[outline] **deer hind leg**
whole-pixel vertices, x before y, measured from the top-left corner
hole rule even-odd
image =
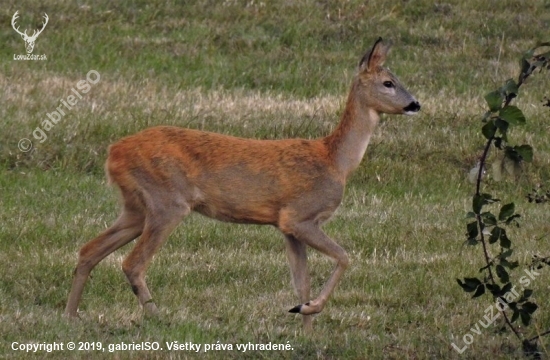
[[[65,315],[72,317],[77,316],[78,305],[80,301],[87,278],[94,267],[103,259],[108,255],[137,237],[141,234],[144,224],[144,216],[140,208],[130,207],[127,203],[120,216],[112,226],[95,238],[84,245],[79,252],[79,260],[74,272],[74,278],[65,311]]]
[[[146,314],[153,315],[159,312],[152,299],[152,297],[145,281],[145,272],[154,254],[165,241],[170,234],[179,223],[191,210],[186,204],[184,207],[166,209],[149,214],[147,216],[145,227],[142,234],[135,247],[125,259],[122,265],[123,270],[132,288],[132,290],[137,297]]]
[[[298,240],[292,235],[285,235],[286,250],[291,272],[292,282],[297,295],[302,303],[307,302],[310,298],[310,279],[307,267],[307,258],[306,245]],[[303,315],[303,323],[304,329],[307,333],[312,330],[312,319],[311,315]]]
[[[348,256],[344,249],[331,239],[313,222],[305,222],[292,226],[293,232],[293,236],[298,240],[306,244],[336,260],[336,265],[333,272],[325,284],[319,295],[316,299],[303,303],[288,311],[308,315],[318,313],[322,311],[329,297],[337,285],[343,273],[349,264]]]

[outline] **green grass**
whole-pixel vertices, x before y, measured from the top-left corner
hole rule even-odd
[[[206,1],[186,2],[153,0],[109,2],[8,0],[0,11],[0,72],[2,129],[0,145],[0,358],[33,356],[11,350],[12,342],[100,342],[104,344],[152,342],[209,343],[290,343],[293,351],[212,352],[59,352],[34,354],[39,358],[212,358],[364,359],[523,358],[516,340],[510,332],[501,333],[502,320],[475,336],[473,344],[460,356],[452,349],[485,314],[489,298],[473,300],[456,285],[456,277],[475,276],[482,265],[481,249],[463,247],[465,219],[474,189],[465,176],[481,153],[480,120],[485,108],[483,95],[516,74],[519,54],[539,41],[549,41],[550,3],[542,2],[465,0],[434,4],[428,1],[297,1]],[[79,248],[115,220],[119,206],[116,190],[106,186],[103,170],[107,145],[123,136],[154,125],[170,124],[260,139],[326,136],[336,126],[357,62],[379,35],[395,42],[387,64],[424,106],[417,117],[385,116],[372,139],[363,163],[349,182],[342,206],[324,229],[349,252],[352,263],[325,309],[314,321],[315,334],[303,336],[300,317],[286,313],[297,301],[292,289],[282,236],[272,228],[219,223],[196,215],[189,216],[157,254],[147,273],[148,282],[162,315],[157,319],[145,319],[119,266],[131,245],[114,253],[97,266],[87,284],[80,307],[82,320],[71,322],[62,317]],[[534,254],[549,255],[548,205],[529,204],[524,197],[532,187],[550,180],[550,139],[547,135],[550,113],[541,103],[549,87],[548,72],[533,76],[514,103],[525,111],[529,123],[510,132],[512,140],[535,147],[535,159],[516,181],[486,182],[486,190],[515,203],[523,226],[509,231],[518,261],[524,269]],[[102,78],[39,143],[31,134],[93,68]],[[25,53],[23,41],[8,25],[15,10],[19,10],[21,29],[39,27],[43,11],[51,20],[37,40],[34,54],[47,54],[48,61],[13,61],[13,54]],[[530,327],[520,329],[528,336],[550,328],[548,270],[532,283],[539,308]],[[314,295],[332,271],[332,263],[314,251],[308,252]],[[34,150],[25,154],[16,148],[23,137],[33,140]],[[548,339],[543,339],[544,358],[548,358]],[[518,284],[521,271],[516,271],[512,283]]]

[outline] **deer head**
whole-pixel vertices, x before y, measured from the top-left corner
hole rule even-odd
[[[33,50],[36,39],[41,32],[43,31],[47,24],[49,19],[46,13],[45,12],[44,17],[45,21],[44,21],[41,29],[37,31],[38,30],[34,30],[32,36],[28,36],[26,33],[27,29],[23,33],[19,31],[19,27],[16,28],[16,21],[19,16],[18,15],[18,11],[15,11],[17,12],[13,15],[11,23],[13,28],[17,33],[21,35],[21,36],[25,42],[26,50],[28,54],[31,54]]]

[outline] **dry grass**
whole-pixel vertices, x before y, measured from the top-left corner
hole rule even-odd
[[[476,275],[483,262],[479,249],[462,246],[473,187],[465,177],[481,152],[480,120],[485,108],[483,95],[515,74],[519,53],[545,35],[549,20],[544,3],[466,1],[460,3],[400,2],[253,2],[227,1],[217,6],[206,2],[173,3],[169,2],[99,2],[82,6],[68,1],[44,1],[38,11],[32,1],[10,2],[0,14],[6,25],[17,8],[22,14],[45,10],[53,21],[39,39],[40,50],[52,55],[46,64],[10,61],[0,64],[0,112],[4,130],[0,135],[0,332],[3,337],[0,357],[13,358],[27,356],[11,349],[12,342],[99,341],[106,344],[157,341],[208,343],[289,342],[294,350],[287,352],[210,352],[197,355],[186,352],[75,352],[39,353],[36,357],[69,358],[231,358],[348,359],[523,358],[512,334],[500,332],[501,321],[477,334],[471,347],[461,356],[451,348],[482,318],[491,302],[488,298],[473,300],[458,287],[454,278]],[[356,62],[378,34],[395,42],[388,64],[422,103],[422,113],[415,117],[384,117],[369,146],[364,162],[349,182],[344,202],[325,230],[350,252],[352,264],[325,310],[315,318],[315,335],[302,336],[300,318],[286,313],[295,303],[281,235],[272,228],[223,224],[192,214],[174,233],[152,262],[146,277],[161,312],[160,319],[144,319],[119,265],[132,245],[112,254],[93,271],[80,308],[83,319],[74,323],[61,318],[80,246],[103,230],[117,217],[117,190],[107,187],[103,173],[106,145],[121,137],[153,125],[170,124],[260,139],[325,136],[337,124]],[[550,174],[549,111],[540,105],[549,84],[546,72],[528,82],[516,102],[529,119],[526,126],[512,130],[510,137],[519,143],[527,142],[535,148],[535,161],[514,181],[495,182],[489,175],[485,188],[507,201],[514,201],[522,216],[521,227],[510,229],[516,258],[525,269],[534,254],[548,255],[548,204],[529,204],[524,197],[535,184],[547,184]],[[48,132],[48,139],[26,154],[17,149],[18,140],[31,134],[90,69],[98,70],[102,78],[62,121]],[[539,306],[532,326],[520,330],[530,336],[550,327],[550,313],[545,305],[550,277],[546,269],[533,285]],[[308,254],[315,294],[333,269],[330,261],[313,251]],[[9,28],[2,35],[11,51],[22,51],[22,41]],[[516,272],[511,281],[517,285],[521,271]],[[547,339],[542,346],[547,359]]]

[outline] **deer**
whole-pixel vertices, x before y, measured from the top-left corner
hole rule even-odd
[[[35,42],[37,38],[45,28],[47,24],[49,19],[46,13],[44,15],[44,20],[41,30],[33,30],[33,35],[29,36],[27,34],[27,29],[23,33],[19,31],[19,27],[16,28],[16,21],[19,16],[17,10],[12,19],[11,24],[13,28],[17,33],[21,35],[21,36],[25,42],[26,50],[28,54],[32,53],[34,48]]]
[[[347,252],[323,232],[320,226],[329,219],[342,201],[345,185],[350,173],[359,166],[381,114],[417,114],[422,106],[383,65],[391,45],[378,38],[371,50],[361,58],[340,122],[328,136],[316,139],[257,140],[171,126],[156,126],[121,139],[109,147],[106,165],[106,172],[109,182],[117,186],[122,196],[122,211],[113,225],[81,248],[65,312],[67,317],[78,318],[78,307],[85,283],[92,269],[105,257],[124,245],[139,237],[133,249],[122,262],[122,269],[146,315],[157,315],[159,311],[153,300],[145,280],[145,272],[155,253],[183,218],[193,211],[217,220],[234,223],[272,225],[283,234],[293,287],[301,303],[288,311],[303,315],[303,328],[306,333],[312,331],[312,316],[322,311],[350,262]],[[307,267],[307,246],[333,259],[336,263],[333,271],[316,298],[310,300],[310,279]]]

